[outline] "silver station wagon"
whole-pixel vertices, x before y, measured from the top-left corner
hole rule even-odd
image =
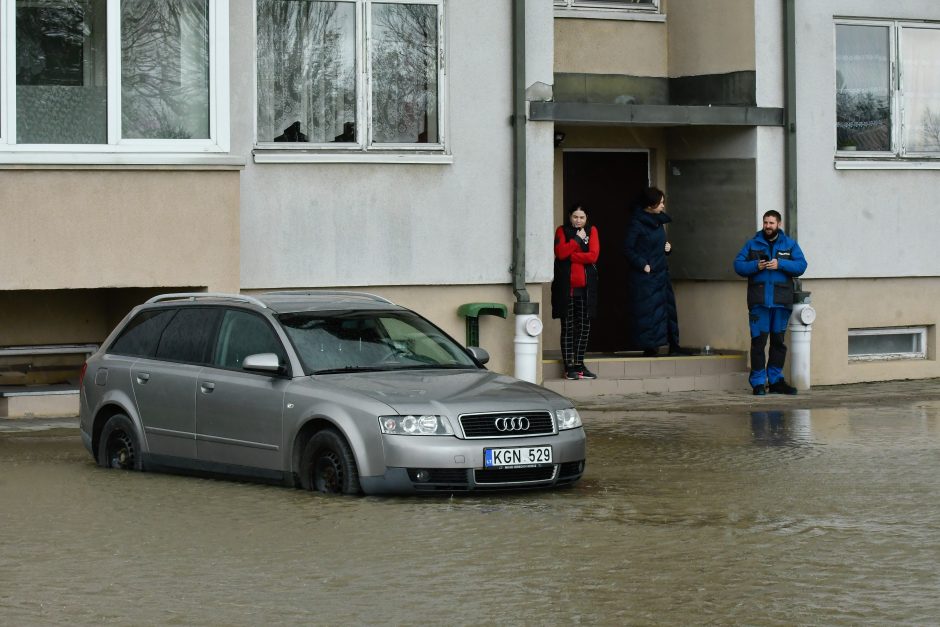
[[[584,471],[586,446],[580,416],[569,400],[538,386],[485,370],[488,354],[478,347],[464,348],[420,315],[374,295],[344,292],[275,292],[256,296],[197,293],[159,295],[132,310],[82,368],[80,423],[84,445],[102,467],[139,470],[169,470],[226,475],[274,482],[329,493],[401,493],[520,489],[571,485]]]

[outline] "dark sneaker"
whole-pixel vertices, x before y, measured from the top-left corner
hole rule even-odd
[[[769,393],[778,394],[797,395],[797,389],[787,383],[782,378],[780,380],[769,385]]]
[[[579,370],[575,368],[570,368],[572,369],[567,369],[565,375],[565,379],[570,380],[578,380],[582,378]]]
[[[670,345],[669,352],[669,356],[689,356],[697,354],[697,351],[693,349],[680,346],[681,345]]]
[[[589,370],[582,364],[579,368],[579,371],[583,379],[597,379],[597,375]]]
[[[756,386],[753,386],[753,395],[758,396],[762,396],[767,394],[766,390],[764,385],[760,385]]]
[[[646,357],[656,357],[658,354],[658,349],[654,348],[648,348],[643,351],[643,356]]]

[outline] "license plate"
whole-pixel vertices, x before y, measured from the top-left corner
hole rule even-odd
[[[484,448],[484,468],[532,467],[552,463],[552,451],[551,446],[540,446],[538,447],[494,448]]]

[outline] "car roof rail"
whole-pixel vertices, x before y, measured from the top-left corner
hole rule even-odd
[[[318,290],[287,290],[285,291],[277,291],[265,292],[264,295],[299,295],[314,296],[318,295],[335,296],[356,296],[363,297],[382,303],[394,305],[395,303],[383,297],[371,293],[354,291]]]
[[[196,292],[194,293],[173,293],[157,295],[147,300],[147,304],[171,300],[194,300],[204,298],[227,299],[245,302],[267,309],[267,306],[260,300],[251,296],[237,294],[204,292]]]

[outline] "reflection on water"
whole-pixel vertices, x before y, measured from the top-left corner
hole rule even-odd
[[[584,481],[570,490],[521,494],[422,498],[331,498],[275,487],[165,475],[121,473],[96,469],[74,434],[0,436],[0,616],[4,624],[100,624],[420,623],[829,624],[935,623],[940,611],[937,595],[940,554],[940,404],[910,407],[768,412],[719,415],[585,412],[589,441],[589,465]]]

